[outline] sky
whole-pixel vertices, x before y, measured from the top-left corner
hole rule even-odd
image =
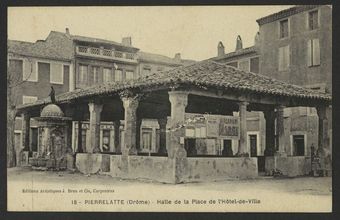
[[[173,6],[123,7],[119,6],[113,7],[8,7],[8,39],[32,42],[46,38],[51,30],[65,32],[65,27],[69,28],[71,34],[105,39],[120,42],[123,37],[132,36],[132,45],[143,51],[174,57],[175,53],[181,53],[182,58],[198,60],[208,59],[217,55],[217,45],[219,41],[223,42],[227,54],[235,50],[237,35],[241,36],[243,43],[243,47],[253,46],[255,35],[259,28],[256,20],[260,18],[293,6],[283,6]]]

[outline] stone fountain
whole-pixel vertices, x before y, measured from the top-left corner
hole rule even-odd
[[[34,158],[30,158],[30,164],[34,167],[38,167],[43,169],[47,169],[60,170],[72,167],[73,162],[72,151],[71,145],[69,142],[71,133],[69,128],[71,120],[71,118],[65,117],[63,112],[60,107],[55,104],[49,104],[43,108],[41,112],[40,117],[35,118],[38,122],[38,150],[37,154]]]

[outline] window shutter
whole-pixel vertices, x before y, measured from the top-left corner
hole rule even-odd
[[[283,53],[283,48],[281,48],[283,47],[279,48],[279,70],[283,70],[283,56],[284,58]]]
[[[319,39],[313,39],[313,65],[320,65],[320,52],[319,43]]]
[[[312,40],[308,40],[307,49],[307,64],[308,66],[312,66]]]
[[[287,69],[290,65],[290,49],[289,45],[285,47],[285,69]]]
[[[23,80],[25,80],[25,81],[30,78],[30,75],[33,74],[33,70],[31,62],[30,62],[26,60],[23,61],[23,67],[24,65],[23,69],[24,73],[23,71]]]
[[[63,75],[62,77],[63,71],[63,65],[59,63],[51,63],[50,66],[51,64],[50,81],[52,83],[63,83]]]

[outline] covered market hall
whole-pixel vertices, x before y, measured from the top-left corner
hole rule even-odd
[[[295,157],[286,154],[291,150],[284,139],[285,135],[283,109],[289,107],[307,106],[316,108],[318,117],[318,142],[316,150],[321,159],[319,164],[320,168],[329,166],[330,147],[327,139],[328,135],[326,110],[331,106],[331,95],[282,82],[262,75],[243,71],[227,65],[207,60],[189,65],[153,74],[129,81],[102,84],[57,95],[54,103],[48,98],[29,104],[22,105],[17,108],[23,119],[23,153],[31,165],[50,168],[63,168],[76,169],[85,174],[104,173],[117,177],[128,179],[149,179],[167,183],[175,183],[199,181],[211,181],[232,178],[253,178],[258,176],[258,157],[251,157],[247,136],[247,122],[246,113],[252,111],[263,112],[265,119],[265,168],[267,172],[277,171],[302,175],[309,173],[312,169],[311,156]],[[146,153],[140,151],[141,121],[145,119],[153,119],[159,122],[159,147],[156,153]],[[110,151],[105,153],[101,143],[101,122],[114,122],[114,142]],[[29,130],[31,117],[39,121],[38,136],[38,151],[32,154],[29,148]],[[84,121],[89,122],[89,132],[86,140],[82,139],[81,129],[75,129],[75,121],[79,128]],[[237,142],[237,151],[231,151],[229,141]],[[124,130],[123,135],[118,135],[121,124]],[[73,136],[77,136],[76,147],[72,142]]]

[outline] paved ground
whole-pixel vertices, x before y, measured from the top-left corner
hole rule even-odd
[[[85,176],[79,173],[42,171],[33,171],[29,168],[10,168],[8,172],[8,206],[10,210],[61,211],[167,211],[216,211],[220,212],[237,211],[265,211],[304,212],[309,211],[316,212],[331,212],[332,200],[332,178],[320,178],[306,177],[281,179],[268,177],[262,177],[251,180],[233,180],[214,182],[182,184],[175,185],[139,180],[122,180],[108,176],[100,175]]]

